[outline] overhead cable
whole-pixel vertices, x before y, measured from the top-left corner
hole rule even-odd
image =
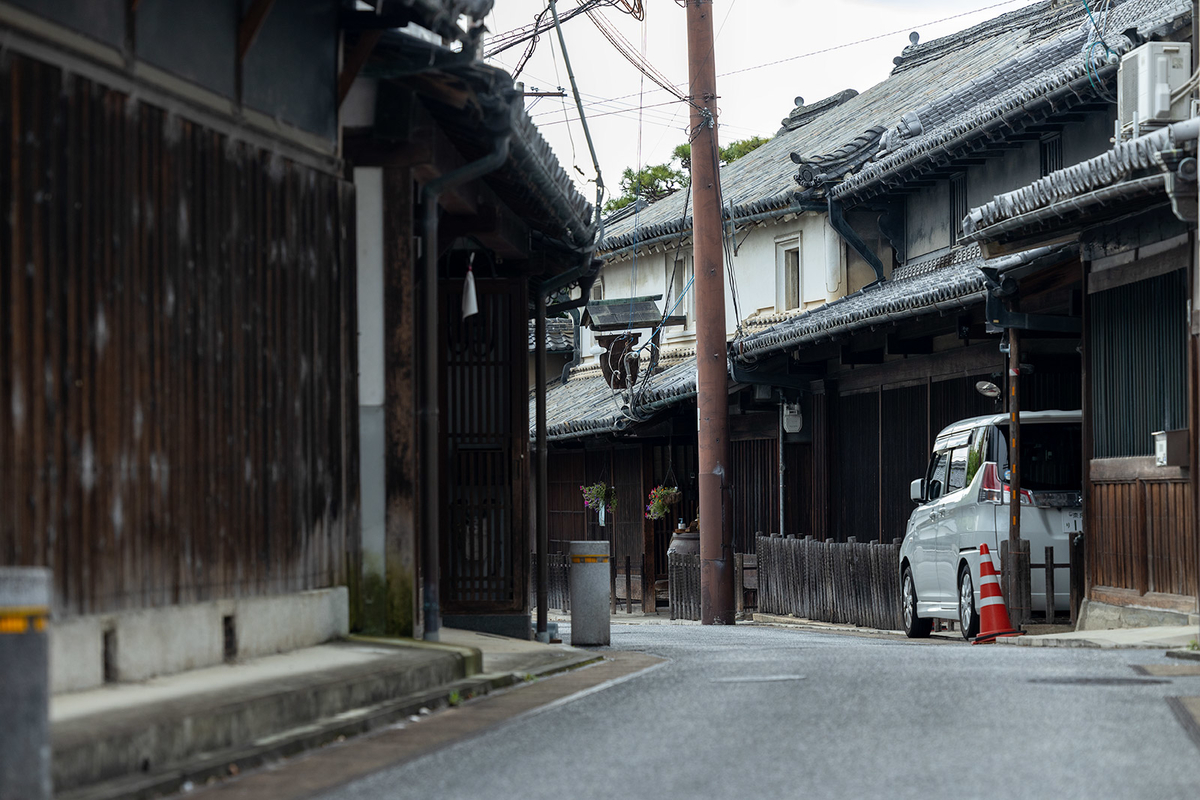
[[[556,5],[557,0],[549,0],[550,11],[553,18],[565,65],[579,115],[580,121],[584,131],[596,175],[597,194],[595,208],[595,213],[597,230],[596,241],[601,241],[602,216],[603,198],[605,188],[597,155],[585,114],[576,79],[570,61]]]
[[[600,32],[627,61],[658,86],[674,95],[681,100],[685,99],[684,95],[671,83],[669,79],[641,54],[635,50],[631,43],[596,9],[589,9],[586,14]]]

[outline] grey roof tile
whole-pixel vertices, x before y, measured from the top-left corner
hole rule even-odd
[[[735,342],[735,357],[747,361],[786,349],[797,348],[867,327],[894,322],[933,312],[962,308],[983,302],[986,283],[981,267],[984,260],[978,244],[956,248],[931,260],[927,271],[915,271],[907,277],[878,284],[794,317]],[[1015,256],[989,261],[988,266],[1003,270],[1038,259],[1065,248],[1042,248]]]
[[[546,320],[546,351],[550,353],[568,353],[574,351],[574,320],[567,318],[551,318]],[[536,320],[529,320],[528,327],[528,347],[530,352],[534,352],[536,345]]]
[[[981,52],[959,64],[976,70],[974,85],[986,88],[971,98],[971,82],[966,82],[916,108],[923,130],[918,136],[898,139],[895,147],[871,161],[832,190],[833,195],[846,200],[872,188],[890,176],[918,168],[953,145],[961,145],[985,132],[987,126],[1015,115],[1026,115],[1031,105],[1057,89],[1077,82],[1087,91],[1087,70],[1084,51],[1089,38],[1089,29],[1064,16],[1057,27],[1031,29],[1028,33],[1051,37],[1025,45],[1022,50],[1004,58],[987,57]],[[1134,29],[1147,38],[1172,32],[1190,17],[1190,0],[1128,0],[1113,7],[1107,26],[1110,32]],[[1109,33],[1105,39],[1117,55],[1130,51],[1135,44],[1122,33]],[[1055,10],[1043,9],[1048,19],[1055,15]]]
[[[1061,216],[1085,211],[1084,205],[1160,191],[1165,179],[1157,159],[1158,152],[1178,148],[1186,142],[1195,142],[1200,132],[1200,118],[1193,118],[1121,144],[1102,154],[1079,164],[1055,172],[1029,185],[995,197],[991,202],[971,210],[963,221],[963,228],[969,239],[977,241],[988,240],[1042,220],[1046,215]]]
[[[1014,82],[994,67],[1011,63],[1031,46],[1062,33],[1065,28],[1079,30],[1075,17],[1053,9],[1050,0],[1045,1],[931,42],[908,47],[888,79],[821,112],[799,128],[783,131],[755,151],[720,169],[726,205],[732,200],[736,217],[788,208],[798,192],[789,156],[793,151],[809,161],[827,165],[849,156],[857,169],[862,159],[873,155],[878,134],[914,109],[935,108],[950,120],[977,106],[983,100],[969,101],[954,91],[976,78],[976,97],[987,99]],[[691,229],[689,193],[679,192],[608,226],[601,250],[616,250],[642,241]],[[1135,6],[1144,15],[1154,11],[1165,19],[1188,0],[1129,0],[1122,6]],[[893,156],[902,160],[909,151],[923,153],[929,149],[930,136],[945,136],[940,123],[938,129],[911,140]],[[937,105],[942,97],[947,107]]]
[[[547,422],[549,439],[557,440],[612,433],[636,424],[635,418],[645,418],[662,408],[692,398],[696,392],[696,361],[692,358],[657,370],[646,378],[639,378],[638,414],[629,413],[623,392],[612,390],[598,372],[575,377],[566,383],[553,386],[547,390]],[[530,419],[534,418],[533,408],[534,400],[530,397]]]

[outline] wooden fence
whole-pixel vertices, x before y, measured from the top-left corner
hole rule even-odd
[[[668,556],[670,611],[671,619],[700,620],[700,557],[696,555],[683,555],[671,552]]]
[[[852,538],[848,542],[816,541],[810,535],[800,540],[792,536],[785,537],[775,536],[758,538],[758,606],[761,613],[796,616],[807,619],[892,630],[902,629],[899,577],[899,538],[893,544],[859,543]]]

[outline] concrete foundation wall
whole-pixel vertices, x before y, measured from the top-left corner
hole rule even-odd
[[[1161,609],[1116,605],[1085,598],[1081,606],[1077,629],[1081,631],[1183,625],[1200,625],[1200,617],[1195,613],[1185,613]]]
[[[52,694],[93,688],[105,682],[105,633],[110,633],[110,657],[116,681],[134,681],[223,663],[225,659],[225,617],[232,617],[238,659],[283,652],[322,643],[348,634],[348,594],[345,586],[279,596],[232,599],[199,604],[76,617],[53,622],[50,627],[50,666]]]

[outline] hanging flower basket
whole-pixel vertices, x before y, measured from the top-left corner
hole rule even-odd
[[[615,487],[608,486],[604,481],[585,486],[581,485],[580,489],[584,499],[585,508],[595,511],[599,513],[602,507],[615,509],[617,504],[617,497]]]
[[[670,515],[670,507],[679,501],[681,494],[677,487],[660,485],[651,491],[648,497],[649,503],[646,507],[645,518],[655,520],[664,518]]]

